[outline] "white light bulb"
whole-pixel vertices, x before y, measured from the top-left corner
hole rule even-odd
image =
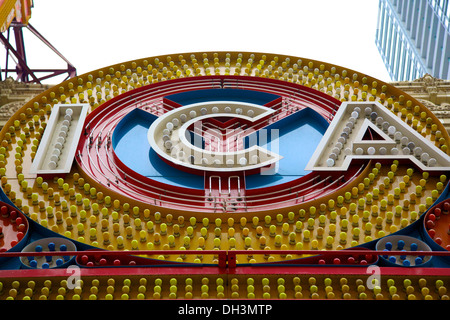
[[[243,157],[239,159],[239,164],[242,166],[246,166],[247,164],[247,159],[244,157]]]
[[[48,164],[49,168],[52,170],[56,169],[57,165],[55,161],[50,161]]]
[[[172,122],[168,122],[166,125],[166,128],[171,131],[173,130],[174,126]]]
[[[326,160],[326,163],[328,167],[330,167],[334,166],[335,162],[333,159],[330,158]]]

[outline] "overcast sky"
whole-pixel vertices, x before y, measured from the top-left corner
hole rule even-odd
[[[314,59],[335,64],[367,74],[384,81],[391,81],[375,45],[379,0],[279,0],[275,1],[231,0],[224,1],[204,0],[169,0],[163,1],[141,0],[35,0],[30,23],[60,51],[77,69],[78,75],[117,63],[157,55],[196,51],[248,51],[284,54]],[[25,30],[26,47],[28,63],[33,68],[61,67],[65,64]],[[51,79],[49,83],[56,83],[63,79]]]

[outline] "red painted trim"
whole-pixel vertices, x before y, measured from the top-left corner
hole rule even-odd
[[[175,102],[164,97],[163,98],[163,105],[165,105],[172,109],[172,110],[178,108],[182,105]]]
[[[160,274],[175,275],[179,274],[190,275],[212,275],[223,274],[223,270],[217,267],[202,267],[200,264],[199,267],[141,267],[123,268],[119,267],[109,268],[80,268],[81,276],[128,276]],[[41,277],[45,278],[62,277],[69,277],[73,272],[64,268],[55,268],[53,269],[32,269],[10,270],[0,270],[0,279],[9,278],[18,278]]]
[[[263,274],[272,275],[295,275],[299,276],[304,275],[324,275],[336,276],[334,275],[350,276],[355,275],[368,276],[372,274],[367,272],[367,268],[347,267],[330,267],[326,266],[322,267],[312,266],[290,266],[288,267],[249,265],[231,269],[226,268],[203,266],[199,263],[198,267],[194,266],[184,267],[130,267],[98,268],[80,268],[81,276],[93,276],[97,277],[110,276],[136,276],[167,275],[215,275],[219,276],[226,275],[259,275]],[[0,279],[10,278],[15,279],[37,277],[45,278],[64,277],[69,277],[73,273],[71,270],[54,268],[56,269],[33,269],[11,270],[0,270]],[[446,268],[415,268],[393,267],[380,267],[380,276],[402,276],[406,277],[411,276],[442,276],[446,277],[450,276],[450,269]]]
[[[282,103],[283,99],[284,98],[280,97],[267,103],[264,106],[268,108],[273,108],[271,109],[277,110],[282,107]]]
[[[204,250],[200,251],[202,254],[207,255],[212,254],[216,255],[222,252],[232,253],[234,255],[246,255],[250,254],[254,255],[277,254],[311,255],[331,256],[342,255],[387,255],[405,255],[418,256],[422,255],[427,256],[446,256],[450,257],[450,251],[375,251],[367,249],[350,249],[346,250],[249,250]],[[66,255],[72,256],[85,255],[113,255],[118,256],[141,255],[158,255],[169,254],[174,255],[178,254],[193,255],[199,254],[198,250],[129,250],[125,251],[109,250],[86,250],[84,251],[79,251],[25,252],[6,252],[0,253],[0,258],[5,257],[36,256],[43,256]]]
[[[284,267],[277,266],[269,267],[250,266],[248,267],[239,267],[231,270],[230,273],[237,275],[263,274],[296,275],[365,275],[367,276],[373,273],[367,273],[367,267],[346,267],[326,266],[322,267],[318,266],[306,266]],[[380,273],[381,277],[389,275],[410,276],[450,276],[450,269],[446,268],[420,268],[390,267],[380,267]]]

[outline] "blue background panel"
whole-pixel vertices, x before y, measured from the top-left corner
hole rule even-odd
[[[157,117],[147,112],[140,109],[135,109],[122,119],[114,131],[112,139],[112,145],[116,154],[124,164],[134,171],[144,176],[160,182],[178,186],[188,187],[198,189],[204,189],[204,177],[185,172],[172,167],[160,159],[156,152],[151,148],[147,138],[147,132],[153,122]]]
[[[208,89],[202,90],[188,91],[167,96],[165,98],[182,105],[186,105],[195,103],[211,101],[231,101],[251,103],[260,105],[264,105],[280,97],[278,95],[257,91],[238,89]]]
[[[279,184],[295,180],[309,173],[305,168],[310,159],[322,138],[328,126],[328,122],[320,115],[311,109],[307,108],[297,112],[265,128],[267,135],[267,145],[257,144],[284,157],[279,162],[277,168],[276,173],[272,175],[266,175],[256,174],[246,176],[246,188],[250,189],[273,186]],[[274,140],[270,133],[272,129],[279,129],[279,140]],[[257,139],[246,137],[244,146],[248,147]],[[274,143],[278,143],[278,150],[274,150]],[[260,130],[254,134],[258,135],[258,142],[260,141],[259,136]]]

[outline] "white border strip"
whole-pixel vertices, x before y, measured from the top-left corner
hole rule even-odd
[[[42,137],[35,157],[29,171],[30,174],[62,174],[69,173],[71,170],[73,161],[80,137],[84,127],[85,121],[89,108],[89,104],[57,104],[53,106],[51,114],[48,120],[46,128]],[[69,129],[69,133],[61,150],[60,160],[56,169],[49,168],[48,163],[48,156],[54,147],[58,136],[59,129],[64,118],[65,113],[68,108],[73,109],[72,120],[72,124]]]

